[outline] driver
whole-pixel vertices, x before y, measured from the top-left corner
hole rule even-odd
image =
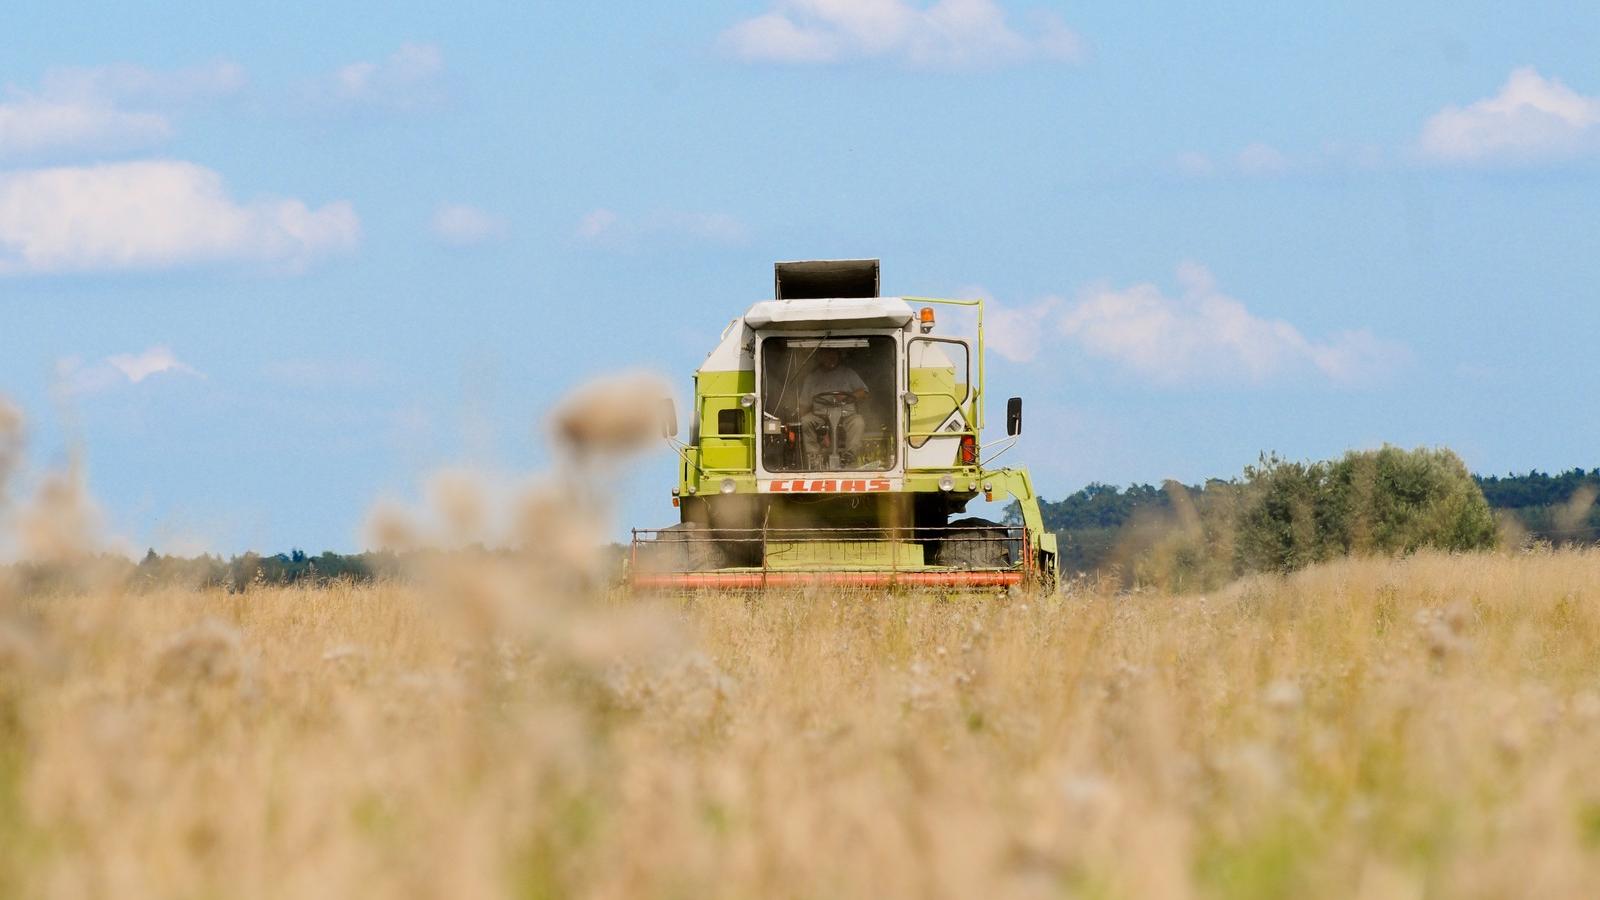
[[[845,465],[853,465],[859,454],[866,425],[856,410],[856,403],[868,397],[867,385],[854,370],[842,364],[839,349],[824,347],[818,351],[818,366],[808,374],[802,386],[802,404],[810,403],[810,410],[801,417],[803,448],[808,468],[816,472],[824,467],[826,456],[819,437],[819,430],[827,426],[829,405],[842,407],[839,423],[840,434],[834,437]]]

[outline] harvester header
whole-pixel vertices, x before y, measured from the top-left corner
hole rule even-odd
[[[987,465],[1021,434],[1021,399],[1007,401],[1007,442],[984,448],[983,313],[982,301],[880,296],[878,260],[820,260],[776,263],[773,299],[758,301],[728,326],[695,375],[687,441],[677,445],[680,477],[670,496],[681,517],[676,526],[634,531],[630,579],[638,586],[693,589],[819,583],[865,587],[899,585],[990,587],[1056,583],[1056,538],[1045,530],[1026,470]],[[977,496],[1014,498],[1021,521],[1004,523],[962,515]],[[970,311],[976,329],[972,335],[944,334],[935,307]]]

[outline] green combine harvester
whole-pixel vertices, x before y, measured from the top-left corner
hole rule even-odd
[[[1017,440],[1022,424],[1021,398],[1006,402],[1006,440],[994,449],[981,444],[985,405],[982,301],[880,296],[878,260],[822,260],[775,264],[775,299],[757,303],[731,323],[696,374],[687,443],[677,442],[677,414],[669,408],[664,430],[680,455],[679,482],[670,495],[681,521],[673,527],[633,531],[629,577],[635,588],[754,589],[814,584],[863,588],[914,586],[964,589],[1027,586],[1053,591],[1058,575],[1056,537],[1045,529],[1027,470],[988,464]],[[1021,522],[1001,523],[964,515],[968,503],[979,496],[1015,499]],[[976,323],[973,337],[947,334],[937,326],[939,308]]]

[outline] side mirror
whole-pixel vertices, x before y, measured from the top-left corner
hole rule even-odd
[[[674,401],[670,398],[663,398],[661,402],[661,414],[662,418],[660,424],[662,436],[668,438],[674,437],[678,432],[678,421]]]
[[[1008,436],[1016,436],[1020,434],[1022,427],[1022,397],[1012,397],[1007,401],[1006,426]]]

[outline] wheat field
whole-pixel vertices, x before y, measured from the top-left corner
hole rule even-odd
[[[110,588],[6,600],[0,626],[0,896],[81,897],[1552,897],[1592,895],[1600,860],[1600,554],[1569,551],[1341,562],[1282,578],[1251,579],[1209,596],[1103,593],[1082,587],[1054,597],[799,594],[639,599],[612,592],[553,589],[548,574],[463,572],[414,584],[199,592]]]

